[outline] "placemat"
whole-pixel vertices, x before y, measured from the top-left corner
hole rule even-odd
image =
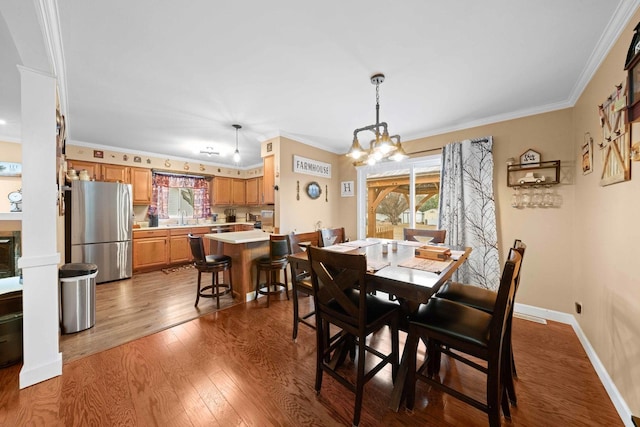
[[[414,257],[409,259],[398,264],[398,266],[403,267],[410,268],[427,271],[439,274],[447,267],[451,264],[451,260],[444,261],[440,261],[421,258]]]

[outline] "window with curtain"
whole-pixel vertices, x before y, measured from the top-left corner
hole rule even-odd
[[[210,217],[209,182],[203,177],[199,177],[175,174],[157,172],[153,172],[152,179],[152,200],[150,208],[150,213],[158,216],[158,218],[165,218],[180,217],[183,210],[186,217],[199,219]]]

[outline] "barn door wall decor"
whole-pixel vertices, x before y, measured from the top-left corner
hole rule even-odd
[[[600,180],[600,185],[604,186],[630,180],[630,137],[629,126],[626,120],[626,91],[621,83],[604,103],[598,106],[601,126],[602,128],[602,141],[599,145],[602,150],[602,172]]]

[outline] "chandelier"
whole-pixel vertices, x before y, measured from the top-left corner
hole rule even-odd
[[[376,123],[360,128],[354,130],[354,135],[352,144],[347,156],[355,160],[355,165],[367,163],[366,164],[373,165],[380,161],[389,160],[400,161],[408,157],[401,144],[399,135],[389,135],[387,122],[379,122],[379,85],[384,82],[385,76],[381,73],[371,76],[371,83],[376,86]],[[376,136],[370,141],[369,150],[363,149],[358,139],[358,133],[362,131],[370,131]]]

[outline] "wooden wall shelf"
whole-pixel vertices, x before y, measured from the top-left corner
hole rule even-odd
[[[560,176],[560,159],[553,161],[546,161],[534,164],[518,164],[508,165],[507,174],[507,183],[508,187],[521,187],[540,186],[555,185],[559,184]]]

